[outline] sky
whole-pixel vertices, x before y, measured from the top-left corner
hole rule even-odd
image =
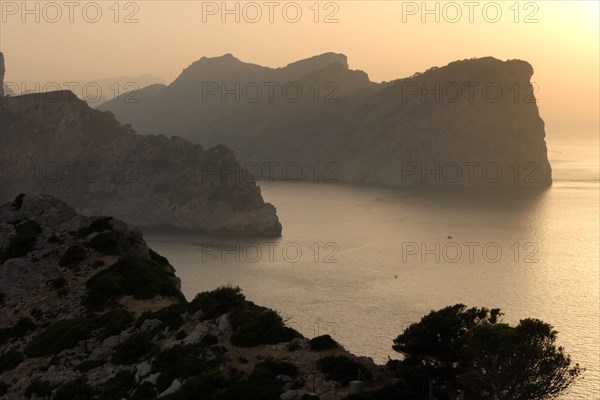
[[[568,140],[583,135],[596,138],[599,132],[600,86],[599,1],[593,1],[385,1],[227,1],[82,1],[30,2],[0,0],[0,50],[6,55],[6,81],[17,82],[31,90],[37,83],[83,81],[150,74],[170,82],[196,59],[231,53],[243,61],[273,67],[280,67],[297,60],[330,51],[346,54],[351,68],[365,71],[373,81],[380,82],[405,77],[434,66],[442,66],[456,60],[475,57],[492,56],[503,60],[520,58],[533,65],[539,107],[549,137]]]

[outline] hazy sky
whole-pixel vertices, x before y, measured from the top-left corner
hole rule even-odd
[[[34,82],[63,82],[132,76],[148,73],[170,82],[188,65],[203,56],[217,56],[229,52],[244,61],[274,67],[280,67],[299,59],[330,51],[347,54],[351,69],[365,70],[373,81],[392,80],[460,59],[490,55],[503,60],[517,58],[530,62],[536,71],[532,79],[539,87],[539,107],[550,137],[564,137],[573,133],[599,134],[599,36],[599,6],[597,1],[458,1],[454,2],[360,1],[237,2],[167,1],[129,1],[67,2],[27,2],[26,11],[21,2],[1,0],[0,50],[6,55],[7,81],[23,83],[32,90]],[[234,12],[225,14],[224,7]]]

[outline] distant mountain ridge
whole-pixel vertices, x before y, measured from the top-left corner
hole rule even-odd
[[[349,69],[346,55],[327,53],[278,68],[270,68],[242,62],[230,54],[213,58],[204,57],[186,68],[178,78],[168,86],[139,92],[139,103],[105,103],[98,109],[111,110],[120,121],[130,123],[142,134],[176,134],[196,142],[211,145],[222,144],[232,147],[242,163],[293,165],[301,169],[301,180],[312,180],[315,176],[314,170],[326,165],[333,166],[329,174],[337,181],[395,186],[433,184],[545,188],[552,182],[545,141],[544,122],[540,117],[531,81],[534,69],[526,62],[517,60],[501,61],[491,57],[459,61],[406,78],[380,84],[371,82],[366,73]],[[281,170],[278,178],[286,179]]]
[[[277,236],[281,235],[281,227],[274,206],[264,202],[259,188],[251,175],[245,175],[246,179],[224,176],[214,172],[236,162],[233,152],[225,146],[217,146],[207,150],[182,138],[135,134],[129,125],[122,126],[111,113],[94,110],[70,91],[62,91],[5,98],[2,105],[0,134],[0,158],[2,162],[2,187],[0,201],[7,201],[22,192],[48,194],[66,199],[79,211],[91,215],[113,215],[139,227],[168,227],[189,229],[218,234]]]

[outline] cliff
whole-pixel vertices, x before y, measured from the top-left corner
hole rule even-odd
[[[204,231],[209,233],[276,236],[281,234],[281,227],[274,206],[264,202],[260,190],[251,174],[237,175],[233,166],[236,162],[233,152],[223,145],[208,149],[177,137],[137,135],[128,125],[122,126],[111,113],[94,110],[70,92],[62,91],[11,97],[7,99],[2,110],[0,144],[2,189],[0,200],[7,201],[22,192],[50,194],[62,198],[81,212],[90,215],[110,215],[140,227],[171,227]]]
[[[200,393],[206,398],[260,400],[299,399],[339,399],[348,394],[348,379],[355,379],[359,367],[370,380],[366,388],[378,388],[394,379],[388,370],[373,364],[372,360],[353,356],[327,337],[322,337],[318,346],[284,324],[280,316],[245,299],[238,289],[226,287],[202,293],[189,302],[182,295],[174,269],[166,259],[148,248],[140,232],[113,218],[83,216],[61,201],[49,196],[22,195],[0,207],[0,395],[4,399],[39,398],[66,399],[193,399]],[[324,367],[327,360],[341,362],[349,373],[333,374]]]
[[[101,105],[100,109],[113,111],[120,121],[131,123],[141,134],[176,133],[198,143],[223,144],[232,147],[241,163],[279,163],[283,165],[299,164],[302,168],[301,180],[313,180],[315,166],[331,165],[330,171],[319,171],[338,181],[398,186],[427,184],[545,188],[551,184],[551,170],[547,157],[544,124],[539,114],[532,77],[534,69],[526,62],[517,60],[501,61],[491,57],[459,61],[406,78],[380,84],[371,82],[366,73],[349,69],[346,56],[328,53],[279,68],[269,68],[243,62],[230,55],[196,61],[170,85],[139,93],[141,101],[135,104],[111,101]],[[279,179],[287,179],[280,172]]]

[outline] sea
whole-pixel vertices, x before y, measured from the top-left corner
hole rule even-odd
[[[182,280],[182,290],[189,300],[199,292],[225,285],[239,286],[248,300],[277,310],[288,324],[309,338],[328,333],[355,355],[372,357],[378,364],[401,356],[392,349],[393,340],[407,327],[431,311],[459,303],[469,306],[501,308],[504,322],[515,324],[524,318],[537,318],[551,324],[558,333],[558,342],[585,371],[582,377],[561,399],[600,399],[600,214],[599,149],[597,141],[548,141],[548,154],[553,170],[553,186],[546,191],[494,191],[459,188],[417,190],[337,183],[259,182],[265,200],[275,205],[283,227],[282,238],[262,239],[209,236],[192,232],[145,231],[145,237],[151,247],[168,258]]]

